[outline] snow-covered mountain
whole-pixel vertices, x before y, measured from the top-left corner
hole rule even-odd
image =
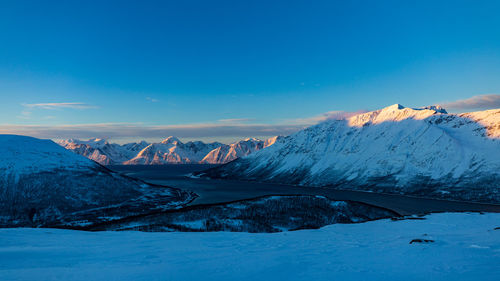
[[[234,143],[229,145],[223,145],[211,151],[201,160],[201,163],[220,164],[227,163],[236,159],[240,157],[249,155],[249,154],[262,149],[273,144],[278,137],[274,137],[265,141],[254,138],[250,138],[240,141]]]
[[[67,149],[71,150],[76,153],[84,156],[101,164],[106,165],[120,164],[134,157],[143,149],[150,144],[144,141],[137,143],[130,143],[122,145],[109,143],[102,139],[92,139],[85,141],[74,139],[67,140],[63,140],[56,142]]]
[[[305,129],[278,141],[270,147],[216,168],[206,171],[204,175],[217,178],[235,178],[249,180],[266,181],[311,186],[332,186],[337,188],[396,193],[496,202],[500,202],[500,109],[460,114],[448,114],[443,108],[436,106],[413,109],[396,104],[386,108],[358,115],[342,120],[329,120]]]
[[[263,148],[265,148],[272,145],[277,141],[284,138],[283,136],[275,136],[273,137],[272,137],[264,141]]]
[[[176,207],[189,201],[193,198],[193,194],[172,188],[153,186],[138,180],[132,179],[111,171],[95,162],[69,151],[49,140],[43,140],[30,137],[13,135],[0,135],[0,226],[45,226],[91,224],[137,214],[150,210]]]
[[[178,139],[172,136],[167,138],[160,143],[154,143],[149,145],[142,150],[133,158],[123,163],[126,164],[176,164],[197,163],[201,161],[205,155],[206,155],[212,150],[223,145],[223,144],[216,142],[206,144],[200,141],[183,143]]]
[[[58,141],[60,145],[78,154],[82,155],[99,163],[105,165],[121,164],[132,165],[142,164],[143,165],[174,164],[200,163],[219,164],[223,164],[271,145],[278,139],[283,137],[274,137],[264,141],[256,139],[248,139],[228,145],[217,142],[210,143],[206,143],[199,141],[192,141],[183,143],[178,139],[172,136],[167,138],[160,143],[148,143],[144,141],[137,143],[131,143],[123,145],[110,143],[101,139],[91,139],[87,141],[77,140],[73,139]]]

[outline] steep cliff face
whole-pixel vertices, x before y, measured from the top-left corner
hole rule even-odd
[[[412,194],[437,197],[500,202],[500,109],[461,114],[448,114],[441,107],[409,108],[396,104],[383,109],[358,115],[342,120],[330,120],[305,129],[276,143],[270,147],[217,168],[205,172],[205,176],[221,178],[235,178],[249,180],[266,181],[311,186],[334,186],[339,188],[383,192]]]

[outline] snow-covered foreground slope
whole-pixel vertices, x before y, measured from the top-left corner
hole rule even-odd
[[[186,203],[192,199],[193,194],[172,188],[151,186],[141,181],[120,175],[105,168],[97,163],[63,148],[50,140],[43,140],[30,137],[13,135],[0,135],[0,227],[17,226],[58,226],[88,224],[96,223],[141,213],[154,209],[173,208]]]
[[[500,109],[461,114],[447,114],[445,110],[439,107],[430,107],[417,109],[407,108],[397,104],[383,109],[358,115],[342,120],[329,120],[280,140],[270,147],[206,172],[206,176],[218,178],[233,178],[313,186],[333,186],[344,189],[354,189],[380,192],[399,193],[438,197],[448,197],[465,200],[476,200],[500,203]]]
[[[216,142],[210,143],[206,143],[199,141],[191,141],[183,144],[179,139],[171,136],[167,138],[160,143],[148,143],[144,141],[137,143],[131,143],[122,145],[111,143],[101,139],[91,139],[87,141],[72,139],[58,141],[58,144],[78,154],[82,155],[103,165],[114,165],[118,164],[133,165],[141,164],[142,165],[177,164],[197,163],[220,164],[229,162],[239,157],[245,156],[258,150],[268,147],[281,137],[274,137],[264,141],[256,139],[247,139],[228,145]]]
[[[0,275],[2,280],[199,280],[207,281],[240,280],[377,280],[385,281],[416,280],[469,280],[496,281],[500,275],[500,230],[495,230],[500,224],[500,214],[443,213],[430,215],[424,220],[406,220],[400,221],[382,220],[358,224],[336,224],[319,229],[269,234],[231,233],[223,232],[203,233],[88,232],[50,229],[0,229]],[[413,239],[430,240],[435,242],[410,243]]]

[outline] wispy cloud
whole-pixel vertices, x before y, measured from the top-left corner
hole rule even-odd
[[[94,109],[99,108],[96,106],[79,102],[69,102],[65,103],[26,103],[20,104],[25,108],[21,112],[16,118],[23,119],[27,119],[25,120],[31,119],[32,113],[33,111],[38,109],[45,110],[50,110],[73,109],[81,110],[90,109]],[[49,118],[54,118],[53,116]]]
[[[444,108],[449,109],[454,109],[458,110],[465,109],[491,109],[500,108],[500,94],[489,94],[487,95],[480,95],[474,96],[468,99],[459,100],[451,102],[441,104]]]
[[[159,100],[151,97],[146,97],[146,101],[147,100],[154,103],[159,102]]]
[[[102,123],[98,124],[64,125],[45,126],[43,125],[0,125],[0,134],[14,134],[27,135],[42,138],[58,138],[62,139],[69,138],[91,138],[95,137],[102,138],[158,138],[173,135],[182,138],[204,138],[208,137],[217,138],[229,137],[252,136],[260,136],[289,135],[303,128],[305,126],[297,125],[286,125],[250,124],[223,124],[219,123],[211,124],[164,125],[160,126],[149,126],[140,124],[118,123]]]
[[[30,119],[31,117],[32,112],[28,110],[25,110],[21,111],[21,112],[19,116],[17,116],[17,118],[24,119]]]
[[[222,119],[218,120],[219,122],[224,123],[244,123],[249,122],[254,120],[255,119],[247,118],[232,118],[228,119]]]
[[[34,108],[50,110],[63,109],[94,109],[99,107],[92,105],[90,105],[85,103],[75,102],[69,102],[67,103],[43,103],[25,104],[21,104],[25,107],[34,109]]]
[[[135,139],[162,138],[173,135],[182,138],[193,138],[200,139],[204,138],[221,139],[232,137],[290,135],[308,126],[313,125],[319,122],[331,119],[343,119],[366,111],[349,112],[341,111],[330,111],[317,116],[307,118],[287,120],[284,122],[276,124],[266,124],[250,123],[254,119],[244,118],[240,118],[222,119],[212,123],[205,123],[178,125],[147,125],[140,123],[108,123],[65,125],[20,125],[8,124],[0,125],[0,134],[14,134],[27,135],[42,138],[62,139],[71,138],[79,138],[84,139],[89,138],[124,139]]]

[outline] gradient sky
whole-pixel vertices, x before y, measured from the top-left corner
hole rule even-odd
[[[269,1],[0,1],[0,132],[29,134],[44,138],[107,137],[118,141],[141,139],[155,140],[174,133],[182,139],[215,139],[227,142],[244,137],[286,134],[322,119],[326,112],[372,110],[398,103],[411,107],[439,104],[449,105],[448,111],[457,112],[500,107],[500,1]]]

